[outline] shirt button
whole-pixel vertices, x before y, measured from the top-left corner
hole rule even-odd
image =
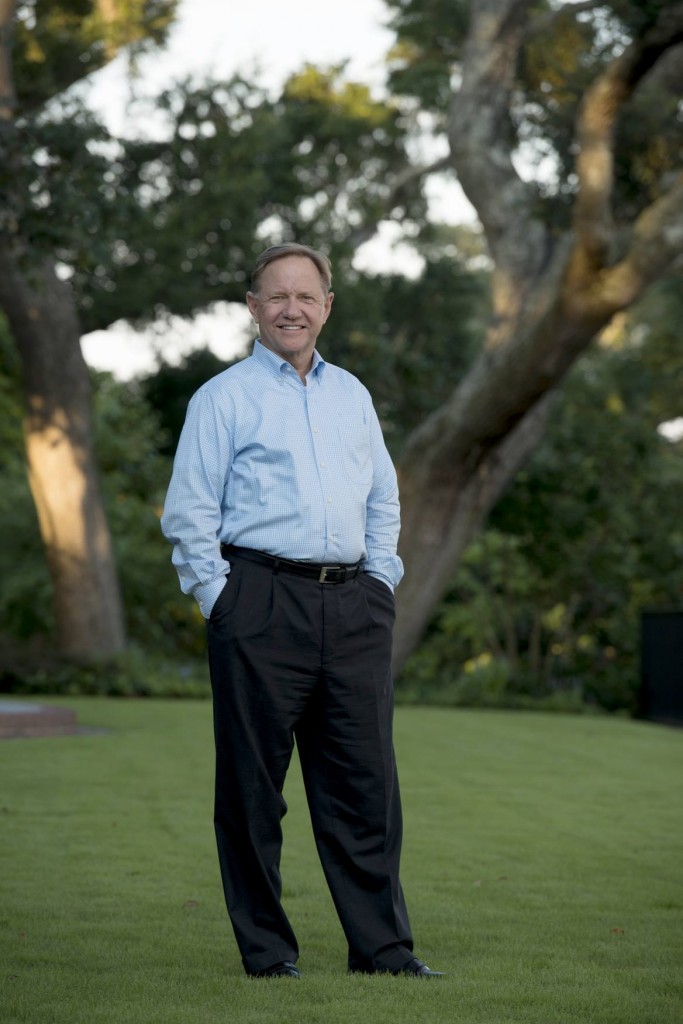
[[[330,497],[328,497],[327,500],[328,503],[332,503],[332,498]]]
[[[320,463],[321,468],[325,468],[326,464],[324,461]]]
[[[313,432],[316,433],[318,432],[318,430],[317,426],[313,426]]]

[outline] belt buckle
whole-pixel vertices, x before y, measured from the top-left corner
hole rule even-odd
[[[338,565],[336,566],[322,566],[321,569],[318,580],[319,583],[323,583],[327,582],[327,576],[328,572],[341,570],[345,567]]]

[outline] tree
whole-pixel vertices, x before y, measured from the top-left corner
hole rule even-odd
[[[49,101],[88,72],[105,63],[122,45],[162,39],[173,15],[175,0],[135,0],[125,3],[109,0],[85,4],[75,0],[55,5],[42,0],[17,4],[15,0],[0,0],[0,155],[2,159],[2,206],[0,224],[0,301],[21,357],[25,397],[24,430],[29,478],[52,581],[59,647],[63,655],[77,661],[109,656],[121,650],[125,642],[124,618],[109,530],[103,505],[93,447],[89,378],[80,348],[80,321],[71,289],[58,273],[54,250],[47,244],[39,245],[26,229],[31,201],[21,187],[28,184],[22,150],[25,143],[23,113]],[[20,57],[13,65],[10,48],[13,28]],[[27,41],[33,42],[33,59],[27,58]]]
[[[396,665],[399,669],[420,638],[437,599],[444,593],[466,546],[502,492],[543,436],[554,393],[567,372],[604,326],[672,268],[683,251],[683,176],[669,167],[670,152],[660,125],[657,137],[666,160],[648,189],[626,189],[651,138],[637,138],[637,123],[620,132],[620,121],[655,81],[660,94],[659,113],[670,114],[677,104],[670,85],[680,80],[683,3],[578,3],[555,10],[523,0],[488,0],[456,5],[458,17],[447,28],[443,1],[391,0],[404,49],[397,54],[404,87],[429,97],[432,108],[446,118],[452,166],[483,224],[492,263],[492,315],[482,353],[442,406],[425,419],[408,440],[399,463],[403,521],[401,550],[407,574],[398,594]],[[520,143],[543,130],[544,154],[557,154],[556,184],[524,181],[517,167]],[[540,72],[539,62],[524,71],[522,59],[567,45],[572,40],[568,66],[578,73],[559,76],[553,63],[535,84],[532,71]],[[566,152],[576,155],[571,173],[563,172],[562,157]],[[573,84],[586,87],[582,97],[570,91]],[[673,148],[680,139],[672,116]]]

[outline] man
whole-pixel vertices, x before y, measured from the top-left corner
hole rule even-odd
[[[216,743],[215,831],[226,903],[246,972],[253,977],[299,977],[297,941],[280,902],[281,820],[287,808],[281,793],[296,738],[316,842],[325,875],[348,942],[350,971],[434,976],[416,957],[399,877],[401,809],[392,742],[391,636],[394,616],[393,588],[403,575],[396,548],[400,520],[396,478],[368,392],[355,377],[323,360],[314,346],[333,304],[330,263],[324,255],[303,245],[290,244],[269,248],[257,261],[246,301],[260,332],[251,356],[210,380],[193,396],[180,440],[162,522],[183,591],[193,593],[206,620]]]

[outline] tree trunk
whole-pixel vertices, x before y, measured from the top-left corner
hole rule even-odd
[[[64,658],[83,663],[108,658],[125,647],[124,615],[93,449],[89,376],[81,351],[78,319],[68,284],[58,279],[53,262],[46,257],[40,265],[24,269],[6,237],[0,236],[0,306],[4,309],[21,356],[25,389],[25,436],[29,479],[52,580],[59,652]]]
[[[447,588],[463,552],[514,475],[542,439],[553,394],[572,365],[614,314],[632,304],[683,253],[683,175],[632,223],[628,246],[618,263],[607,260],[613,236],[611,205],[614,126],[621,106],[661,55],[683,38],[683,4],[674,4],[597,78],[585,96],[576,124],[578,191],[571,228],[552,232],[539,216],[540,200],[533,188],[519,178],[513,160],[515,134],[510,115],[520,49],[531,17],[532,0],[480,0],[471,6],[469,33],[463,53],[461,87],[453,99],[449,120],[450,155],[462,187],[479,214],[492,257],[493,314],[482,353],[448,401],[413,432],[398,467],[402,510],[401,552],[406,577],[398,590],[394,669],[398,673],[420,639],[434,607]]]
[[[550,391],[487,456],[476,468],[468,464],[468,453],[445,472],[436,487],[433,466],[428,463],[430,447],[435,455],[435,448],[429,441],[415,448],[399,464],[399,483],[401,496],[402,522],[399,552],[404,562],[405,576],[397,592],[397,625],[394,642],[394,672],[399,673],[408,657],[418,644],[435,606],[447,588],[462,555],[507,486],[537,446],[543,436],[555,396]]]

